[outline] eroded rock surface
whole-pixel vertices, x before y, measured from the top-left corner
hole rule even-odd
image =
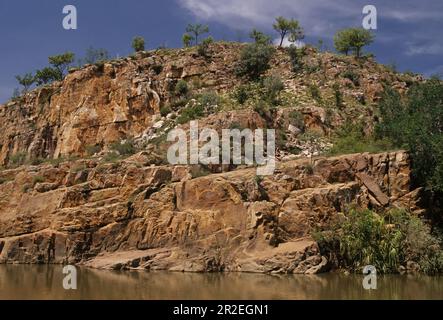
[[[329,267],[327,259],[321,256],[317,245],[311,236],[313,231],[320,229],[351,205],[374,208],[388,206],[401,206],[416,211],[417,191],[409,189],[410,181],[409,156],[402,151],[378,154],[359,154],[329,158],[298,160],[280,163],[274,176],[257,177],[255,168],[193,178],[192,167],[145,166],[142,155],[137,155],[120,163],[102,164],[94,160],[81,160],[54,165],[29,166],[0,172],[0,176],[5,182],[0,185],[0,263],[75,263],[98,268],[185,271],[233,271],[279,273],[316,273],[326,271]]]

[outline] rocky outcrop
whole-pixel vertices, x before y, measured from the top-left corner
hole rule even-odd
[[[88,146],[98,146],[105,151],[113,143],[130,138],[141,139],[149,136],[151,131],[170,118],[160,116],[160,109],[174,101],[174,87],[179,80],[185,80],[194,93],[213,91],[225,95],[227,109],[240,109],[230,93],[243,82],[235,76],[234,70],[243,44],[227,43],[217,43],[210,46],[210,58],[200,56],[195,48],[179,49],[165,49],[139,53],[131,57],[108,61],[102,64],[88,65],[80,69],[72,69],[64,80],[32,91],[20,98],[0,106],[0,132],[0,166],[10,163],[15,155],[25,156],[29,160],[41,158],[48,159],[73,156],[86,156]],[[340,57],[327,53],[318,53],[312,48],[306,50],[304,61],[304,70],[294,76],[288,54],[282,49],[277,50],[267,75],[279,75],[284,82],[290,108],[278,112],[276,122],[268,124],[274,128],[296,134],[298,129],[287,120],[291,111],[298,110],[303,115],[306,127],[326,135],[349,119],[361,118],[371,131],[373,120],[373,110],[370,104],[376,101],[383,91],[383,84],[391,83],[404,90],[407,86],[400,76],[387,71],[370,59],[357,61],[349,57]],[[334,110],[334,85],[338,85],[345,99],[342,110]],[[310,88],[317,86],[322,94],[321,103],[311,97]],[[346,73],[354,75],[354,82],[346,77]],[[295,142],[291,147],[301,147]],[[177,114],[182,110],[174,110]]]
[[[96,160],[81,160],[53,165],[30,166],[0,172],[0,252],[0,263],[75,263],[97,268],[187,271],[233,271],[279,273],[316,273],[325,271],[330,267],[311,237],[313,231],[319,230],[351,206],[382,209],[387,206],[400,206],[416,211],[417,191],[410,190],[409,156],[402,151],[379,154],[359,154],[329,158],[304,159],[280,163],[274,176],[258,177],[254,167],[226,173],[202,176],[197,167],[146,166],[146,156],[140,154],[118,163],[103,164]]]

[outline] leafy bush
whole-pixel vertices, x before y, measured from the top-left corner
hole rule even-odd
[[[340,89],[340,87],[338,83],[334,83],[333,88],[335,101],[335,105],[339,108],[341,108],[343,105],[343,95]]]
[[[183,97],[187,96],[189,92],[189,88],[187,82],[183,80],[179,80],[176,85],[175,88],[175,92],[178,96]]]
[[[204,116],[204,108],[202,104],[198,103],[194,104],[192,104],[188,106],[184,109],[182,111],[177,119],[178,124],[183,124],[196,119],[200,118]]]
[[[284,84],[280,77],[276,76],[272,76],[265,78],[263,81],[264,95],[264,99],[272,105],[276,105],[279,103],[278,98],[280,92],[284,90]]]
[[[210,92],[205,92],[203,93],[198,96],[197,97],[198,102],[204,107],[202,108],[208,108],[216,106],[218,106],[221,102],[220,96],[215,92],[213,91],[208,91]]]
[[[239,61],[236,67],[235,71],[237,76],[241,77],[245,76],[251,80],[257,80],[265,71],[269,69],[269,63],[275,50],[274,48],[268,45],[265,45],[258,43],[248,45],[242,50]]]
[[[404,101],[395,90],[389,89],[385,90],[385,94],[379,106],[381,121],[377,126],[376,131],[378,137],[391,139],[397,147],[405,148],[410,151],[412,159],[412,176],[416,184],[423,186],[432,191],[443,192],[443,84],[437,80],[430,80],[426,82],[415,84],[409,91]]]
[[[165,117],[172,112],[172,111],[169,105],[165,105],[160,108],[160,113],[162,117]]]
[[[393,147],[392,143],[388,138],[380,139],[376,139],[370,136],[368,138],[364,133],[362,124],[353,124],[348,122],[339,130],[338,130],[333,139],[333,148],[328,152],[332,155],[346,154],[359,153],[367,152],[374,153],[391,150]]]
[[[210,53],[209,48],[210,46],[214,41],[212,37],[207,37],[209,38],[204,39],[200,45],[199,44],[198,49],[197,51],[199,55],[206,58],[209,57]]]
[[[309,91],[311,96],[319,103],[323,102],[322,101],[321,93],[319,87],[315,84],[311,84],[309,87]]]
[[[36,176],[34,177],[33,178],[33,183],[34,187],[37,183],[43,183],[45,180],[46,179],[42,176]]]
[[[348,269],[360,273],[365,265],[374,265],[379,273],[395,273],[399,271],[400,266],[405,266],[408,261],[412,261],[418,263],[422,272],[427,273],[434,273],[443,271],[443,253],[439,239],[431,234],[428,226],[417,217],[413,216],[402,210],[392,210],[382,215],[369,210],[358,210],[352,209],[345,217],[343,222],[333,222],[327,229],[314,234],[314,238],[317,240],[322,251],[332,256],[340,268]]]
[[[234,93],[234,97],[239,104],[243,105],[248,100],[249,96],[248,90],[246,86],[241,86],[237,88],[237,89]]]
[[[292,45],[286,49],[290,58],[292,70],[294,72],[296,72],[302,69],[302,59],[305,53],[304,48],[300,49],[293,45]]]

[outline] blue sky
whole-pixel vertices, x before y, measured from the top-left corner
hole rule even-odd
[[[128,55],[131,51],[131,40],[136,34],[146,38],[148,48],[156,48],[161,45],[176,47],[181,46],[181,37],[188,22],[200,22],[208,24],[215,39],[223,40],[246,41],[248,32],[254,27],[277,37],[271,28],[274,17],[281,15],[299,19],[306,32],[305,42],[316,44],[319,38],[323,39],[329,49],[333,49],[332,40],[334,32],[343,27],[360,26],[363,16],[361,12],[365,4],[376,5],[378,12],[378,26],[376,42],[368,49],[376,55],[378,61],[382,63],[395,63],[400,71],[409,70],[429,75],[443,72],[443,1],[439,0],[267,0],[166,0],[158,1],[132,0],[0,0],[0,103],[8,100],[17,84],[14,76],[47,66],[47,56],[69,51],[74,51],[79,59],[89,46],[107,49],[112,57]],[[70,4],[75,5],[78,11],[78,30],[64,30],[62,26],[62,8]]]

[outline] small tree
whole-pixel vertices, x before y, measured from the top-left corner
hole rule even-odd
[[[253,29],[250,33],[249,35],[251,39],[252,39],[258,44],[262,44],[269,45],[271,42],[271,37],[270,37],[262,32],[257,30],[258,29]]]
[[[238,76],[246,76],[251,80],[255,80],[259,79],[262,74],[270,67],[269,63],[271,59],[274,52],[274,48],[268,45],[253,43],[255,44],[250,44],[243,49],[241,53],[240,60],[237,66],[235,71]]]
[[[140,52],[145,50],[145,42],[144,38],[140,36],[136,36],[135,38],[134,36],[132,43],[132,47],[135,51],[136,52]]]
[[[54,81],[59,80],[60,75],[58,70],[49,67],[45,67],[45,68],[36,71],[35,80],[37,84],[38,85],[42,85],[50,83]]]
[[[350,50],[351,50],[350,37],[350,30],[348,29],[344,29],[337,32],[334,37],[334,45],[337,51],[346,55],[348,55]]]
[[[74,53],[70,52],[66,52],[66,53],[59,55],[52,56],[48,57],[49,63],[53,67],[56,72],[55,76],[55,80],[61,81],[62,80],[69,65],[73,62],[75,57]]]
[[[199,55],[203,56],[204,57],[208,57],[209,55],[209,47],[214,41],[214,40],[210,35],[208,38],[204,39],[200,45],[198,47],[198,51]]]
[[[289,35],[288,41],[296,43],[295,42],[304,38],[304,32],[300,25],[298,21],[294,19],[289,20],[285,18],[280,16],[280,17],[276,18],[276,22],[273,25],[274,30],[276,30],[280,35],[281,39],[280,44],[279,46],[282,47],[284,39]]]
[[[187,33],[185,33],[182,38],[182,41],[185,48],[190,47],[193,40],[193,37]]]
[[[357,57],[361,57],[361,52],[363,47],[371,44],[374,40],[374,35],[368,30],[361,28],[348,28],[340,31],[335,35],[334,40],[335,46],[337,51],[343,53],[348,54],[352,49]]]
[[[27,73],[23,76],[16,76],[16,78],[19,84],[23,86],[23,92],[27,92],[32,85],[33,85],[35,81],[35,77],[30,73]]]
[[[186,31],[189,35],[190,34],[191,39],[195,41],[195,45],[197,45],[199,44],[198,37],[201,35],[209,32],[209,27],[206,25],[198,24],[192,25],[194,24],[188,24]]]

